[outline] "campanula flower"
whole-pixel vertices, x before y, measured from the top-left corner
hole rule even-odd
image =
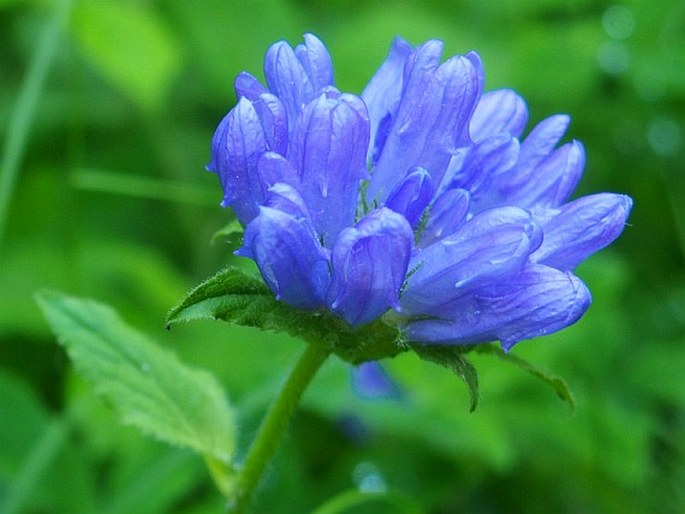
[[[443,43],[434,39],[415,48],[396,37],[386,58],[359,97],[335,89],[332,61],[323,43],[309,33],[295,49],[280,41],[267,50],[264,66],[266,85],[245,71],[235,79],[237,104],[220,123],[213,138],[209,170],[217,174],[224,191],[223,206],[231,207],[245,230],[243,246],[237,254],[253,259],[276,298],[299,309],[334,311],[352,327],[361,327],[380,319],[400,330],[411,343],[469,345],[499,340],[506,351],[520,340],[555,332],[579,320],[591,302],[590,291],[573,272],[578,264],[619,237],[633,203],[626,195],[602,193],[569,200],[585,168],[585,151],[580,141],[561,142],[571,120],[567,115],[552,115],[526,132],[529,115],[525,101],[511,89],[483,92],[485,76],[480,57],[474,52],[442,59]]]

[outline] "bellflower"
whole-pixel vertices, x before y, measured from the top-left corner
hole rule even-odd
[[[230,206],[245,229],[244,244],[238,253],[254,260],[275,297],[299,309],[333,311],[354,328],[382,319],[402,332],[413,343],[469,345],[499,340],[506,351],[521,340],[555,332],[579,320],[592,301],[587,286],[572,272],[579,263],[617,238],[625,225],[633,200],[622,194],[602,193],[569,200],[584,171],[585,151],[580,141],[561,143],[570,121],[569,116],[554,114],[525,133],[529,115],[525,101],[511,89],[484,92],[484,69],[476,52],[442,60],[442,42],[433,39],[415,48],[398,37],[392,44],[388,56],[359,97],[335,89],[331,59],[324,45],[310,33],[295,49],[280,41],[267,51],[264,66],[266,85],[244,71],[234,81],[238,102],[220,123],[213,138],[210,170],[218,175],[224,192],[223,206]]]

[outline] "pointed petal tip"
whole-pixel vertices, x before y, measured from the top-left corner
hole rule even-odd
[[[239,99],[245,97],[251,100],[256,99],[259,95],[267,92],[266,87],[256,78],[251,74],[245,71],[243,71],[237,75],[234,81],[234,88],[236,95]]]
[[[626,212],[626,215],[630,213],[634,204],[633,198],[628,195],[622,194],[624,195],[620,195],[622,200],[623,207]]]
[[[405,217],[411,226],[415,226],[419,221],[425,209],[428,205],[433,195],[433,186],[430,173],[424,168],[420,167],[416,167],[409,171],[404,180],[398,184],[390,194],[386,202],[386,206],[392,210]]]
[[[253,258],[253,255],[249,248],[242,246],[232,253],[236,256],[249,258]]]
[[[521,136],[528,121],[528,108],[524,99],[512,89],[505,88],[488,92],[482,95],[471,120],[471,134],[476,142],[499,133],[508,133],[517,138]]]
[[[309,42],[316,43],[323,45],[322,41],[319,37],[314,34],[310,32],[307,32],[303,34],[303,38],[306,44],[307,43]]]
[[[479,84],[480,91],[484,85],[485,81],[485,72],[482,60],[479,54],[475,51],[470,51],[464,55],[464,58],[469,61],[476,74]]]
[[[414,48],[409,42],[400,36],[396,35],[393,39],[391,44],[389,53],[399,55],[408,56]]]
[[[557,113],[559,114],[552,115],[550,118],[555,120],[555,122],[561,124],[559,125],[564,125],[569,126],[571,122],[571,116],[567,114],[563,113]]]

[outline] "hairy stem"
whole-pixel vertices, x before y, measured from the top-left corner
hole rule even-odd
[[[318,370],[325,361],[330,352],[322,346],[308,343],[307,348],[289,375],[279,395],[270,408],[248,453],[238,477],[234,495],[229,504],[228,511],[237,514],[245,512],[255,489],[258,485],[268,463],[271,459],[286,428],[299,403],[302,394]]]

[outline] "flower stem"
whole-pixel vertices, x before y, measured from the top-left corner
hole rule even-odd
[[[248,453],[238,477],[236,491],[228,506],[228,511],[237,514],[245,512],[252,495],[260,480],[268,463],[271,459],[284,432],[292,416],[298,405],[302,394],[316,373],[330,353],[325,347],[314,344],[309,344],[288,377],[279,395],[270,408]]]

